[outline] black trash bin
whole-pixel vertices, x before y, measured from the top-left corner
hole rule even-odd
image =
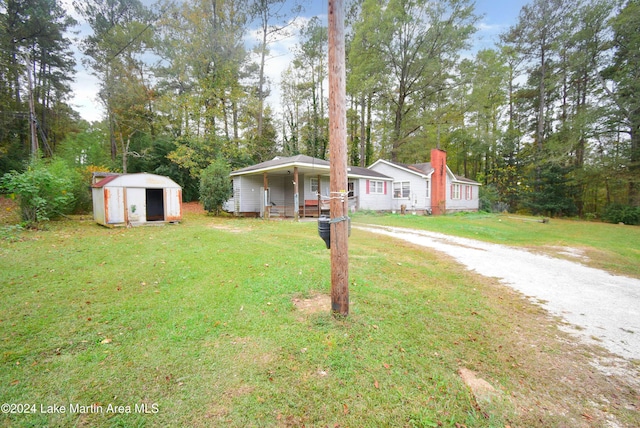
[[[330,249],[330,218],[326,216],[320,216],[318,219],[318,231],[319,235],[325,242],[327,249]]]
[[[318,219],[318,231],[319,235],[325,242],[327,249],[330,249],[330,218],[326,216],[320,216]],[[348,235],[350,238],[351,232],[351,221],[350,217],[347,217],[348,225]]]

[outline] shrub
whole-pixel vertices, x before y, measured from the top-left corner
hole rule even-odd
[[[201,172],[200,181],[200,202],[203,204],[205,211],[219,213],[223,204],[232,196],[232,183],[229,177],[230,172],[229,168],[224,160],[217,160]]]
[[[605,210],[605,212],[603,216],[603,220],[610,223],[623,223],[629,225],[636,225],[640,224],[640,207],[634,207],[626,205],[620,204],[610,204]]]
[[[20,173],[15,170],[5,174],[0,181],[0,186],[4,192],[18,198],[22,219],[27,225],[32,226],[39,222],[48,220],[69,213],[73,208],[74,198],[74,179],[75,171],[68,168],[63,161],[50,161],[36,160],[31,163],[24,172]]]

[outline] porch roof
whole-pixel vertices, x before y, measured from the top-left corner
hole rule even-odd
[[[261,174],[266,172],[271,174],[280,175],[289,174],[293,172],[293,168],[297,166],[299,174],[306,174],[329,175],[330,169],[330,162],[325,160],[303,155],[298,155],[290,157],[275,157],[274,159],[267,161],[231,172],[230,176],[254,175]],[[385,175],[369,169],[360,167],[349,166],[347,172],[348,178],[370,178],[382,180],[391,180],[393,179]]]

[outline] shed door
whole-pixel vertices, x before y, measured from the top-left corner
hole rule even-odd
[[[126,197],[128,213],[128,221],[132,223],[137,223],[145,221],[146,208],[145,203],[145,188],[126,188]]]
[[[165,191],[165,203],[166,221],[177,221],[181,220],[181,213],[182,193],[181,189],[177,188],[166,188]]]
[[[113,224],[124,223],[125,217],[124,189],[121,187],[108,187],[104,189],[104,196],[106,204],[105,221],[106,224]]]
[[[165,221],[164,204],[164,189],[146,189],[146,217],[147,221]]]

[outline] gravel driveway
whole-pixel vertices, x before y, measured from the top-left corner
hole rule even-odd
[[[447,254],[471,270],[485,276],[498,278],[502,283],[517,290],[555,315],[559,316],[574,327],[567,330],[592,343],[593,339],[608,350],[626,359],[640,359],[640,280],[627,277],[612,275],[604,271],[586,266],[579,263],[535,253],[523,249],[488,243],[431,232],[393,227],[367,226],[355,226],[359,229],[400,239]]]

